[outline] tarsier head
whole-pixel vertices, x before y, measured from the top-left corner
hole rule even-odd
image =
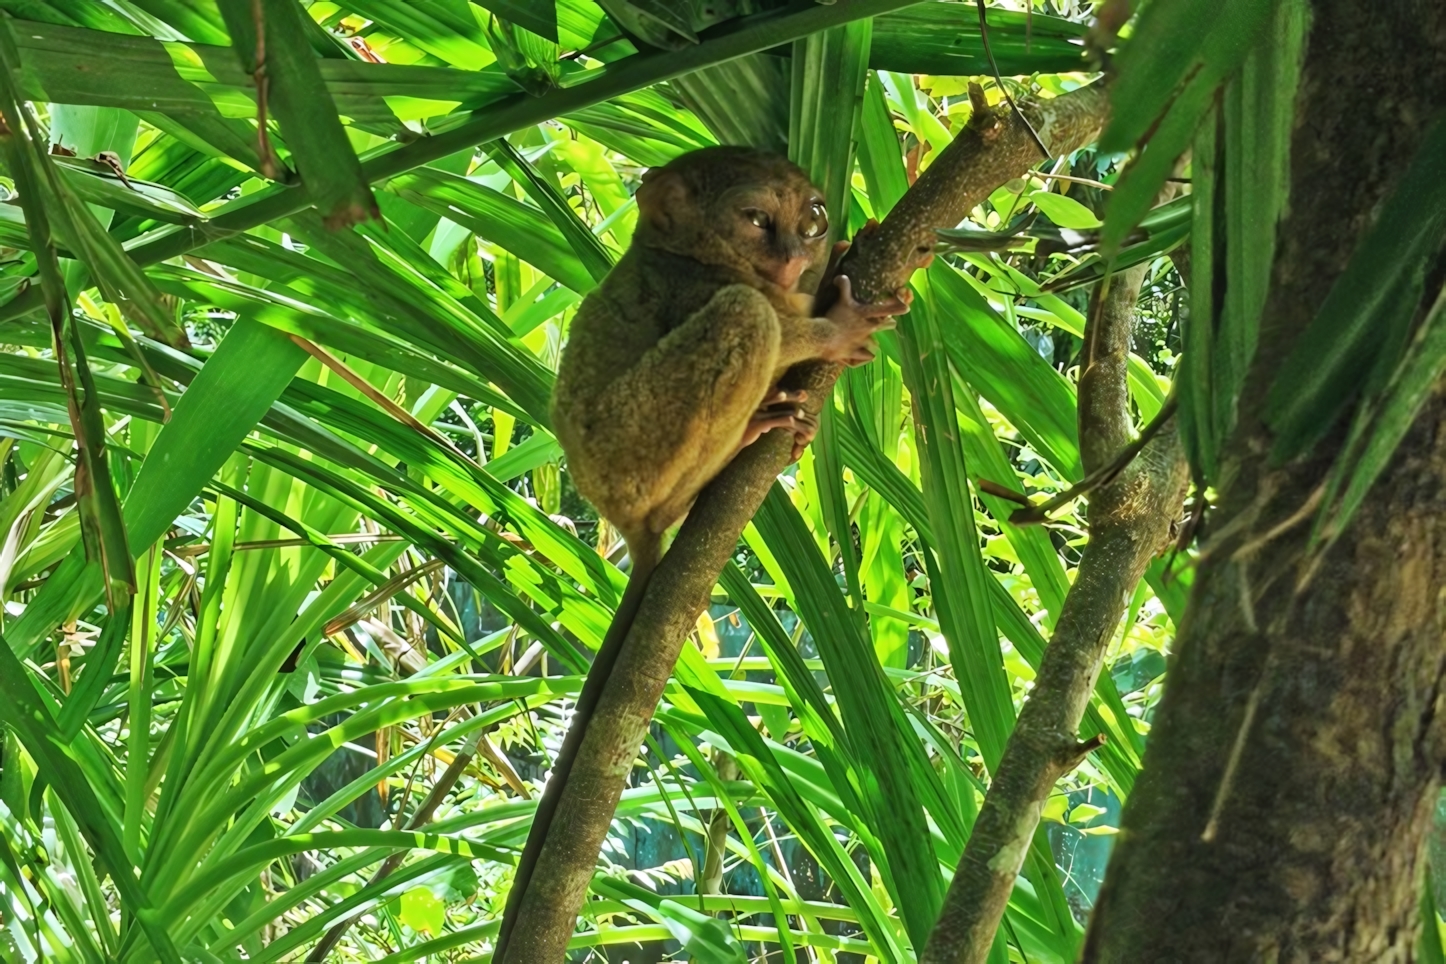
[[[739,281],[794,292],[804,271],[827,260],[828,221],[822,195],[799,166],[778,155],[743,147],[714,147],[691,152],[645,174],[637,198],[641,215],[634,243],[666,250],[737,273]]]

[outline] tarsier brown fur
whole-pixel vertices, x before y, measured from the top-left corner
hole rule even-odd
[[[796,459],[816,433],[817,419],[803,409],[804,393],[779,389],[779,378],[792,366],[812,359],[857,366],[874,358],[873,335],[907,310],[911,293],[905,288],[883,303],[861,304],[853,299],[846,277],[837,279],[837,295],[824,317],[815,317],[807,282],[817,283],[846,245],[828,246],[828,222],[822,195],[803,170],[782,157],[742,147],[714,147],[689,153],[647,173],[637,194],[639,220],[630,248],[596,290],[585,298],[572,321],[554,389],[553,426],[577,488],[624,537],[632,563],[629,583],[579,699],[574,719],[539,805],[509,898],[496,960],[501,960],[515,916],[585,729],[662,549],[663,534],[683,517],[702,488],[744,447],[773,429],[794,433]]]
[[[792,394],[777,391],[778,378],[794,363],[816,359],[859,365],[873,358],[872,335],[907,307],[901,299],[865,307],[844,296],[825,318],[812,317],[812,297],[799,290],[800,279],[823,268],[829,256],[828,223],[821,194],[797,166],[783,158],[746,148],[720,147],[692,152],[646,174],[637,195],[639,221],[631,248],[576,313],[559,369],[553,406],[554,427],[577,488],[625,538],[635,565],[653,560],[663,533],[683,516],[697,494],[742,447],[773,428],[792,431],[803,447],[816,430]]]

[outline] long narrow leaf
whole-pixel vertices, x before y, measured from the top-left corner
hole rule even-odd
[[[325,85],[315,55],[306,38],[310,21],[298,0],[219,0],[218,6],[230,33],[232,45],[245,71],[257,79],[258,129],[264,137],[266,111],[273,110],[306,188],[329,227],[342,227],[380,215],[358,157],[352,148]],[[275,177],[275,159],[262,155],[263,174],[269,165]]]

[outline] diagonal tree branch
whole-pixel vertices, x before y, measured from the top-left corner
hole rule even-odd
[[[1079,742],[1078,729],[1114,632],[1149,562],[1169,543],[1172,525],[1179,516],[1188,480],[1187,464],[1172,417],[1123,470],[1092,492],[1089,508],[1090,537],[1031,693],[1021,711],[951,883],[941,915],[920,964],[980,964],[988,958],[1001,917],[1037,829],[1042,808],[1058,780],[1074,769],[1099,742]],[[1106,278],[1107,291],[1096,296],[1085,333],[1085,354],[1078,395],[1078,430],[1083,465],[1089,475],[1109,467],[1131,443],[1132,426],[1127,385],[1127,368],[1139,289],[1148,266],[1143,264]]]
[[[735,551],[738,538],[791,456],[792,440],[772,432],[744,450],[700,496],[651,580],[581,745],[520,908],[514,931],[499,964],[554,964],[562,958],[620,795],[684,640],[707,603],[720,572]],[[875,230],[858,239],[840,266],[860,300],[879,300],[907,281],[915,266],[933,249],[935,229],[954,226],[1001,184],[1028,171],[1043,159],[1026,126],[1008,112],[992,112],[978,117],[935,161]],[[1042,103],[1021,105],[1040,137],[1055,154],[1068,153],[1094,140],[1103,124],[1108,104],[1104,90],[1094,85]],[[839,372],[835,366],[809,365],[790,373],[790,378],[809,390],[810,404],[821,410]]]
[[[801,0],[782,11],[725,22],[703,33],[701,43],[684,49],[632,56],[603,68],[596,79],[536,96],[520,93],[468,113],[444,129],[363,161],[362,169],[366,182],[377,184],[454,153],[710,65],[765,50],[833,26],[911,6],[921,0],[840,0],[830,5]],[[214,217],[202,224],[182,225],[156,232],[129,249],[130,256],[143,268],[182,255],[204,245],[304,211],[314,203],[305,186],[275,185],[225,205]],[[42,307],[38,289],[32,287],[0,308],[0,322]]]
[[[521,93],[472,112],[455,125],[367,160],[362,166],[367,179],[375,184],[449,155],[636,90],[654,85],[700,68],[777,46],[829,27],[913,5],[920,0],[840,0],[835,4],[797,3],[783,13],[728,22],[703,35],[702,43],[679,50],[630,57],[602,69],[597,79],[537,96]],[[304,210],[312,203],[306,189],[278,187],[257,196],[255,203],[236,205],[231,212],[215,217],[209,226],[225,237]],[[143,264],[154,263],[187,251],[217,237],[195,237],[182,228],[133,249],[136,259]]]

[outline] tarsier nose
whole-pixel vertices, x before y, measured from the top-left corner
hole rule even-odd
[[[779,265],[775,278],[776,283],[785,288],[792,288],[798,281],[809,262],[807,257],[797,256],[788,258]]]
[[[809,253],[802,239],[797,234],[781,234],[777,237],[776,248],[779,261],[775,279],[778,284],[786,288],[793,287],[809,264]]]

